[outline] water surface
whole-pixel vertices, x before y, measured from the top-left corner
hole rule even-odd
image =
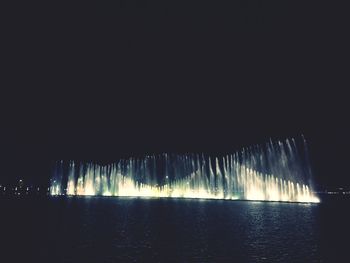
[[[4,198],[0,199],[2,237],[1,255],[9,259],[5,262],[173,262],[331,262],[340,261],[347,253],[346,239],[349,235],[348,223],[350,218],[346,211],[348,200],[326,201],[318,204],[211,200],[171,199],[153,199],[94,197],[89,198],[73,197],[54,197],[46,199],[16,199]]]

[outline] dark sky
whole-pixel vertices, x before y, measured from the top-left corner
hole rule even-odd
[[[270,138],[284,138],[304,134],[309,144],[311,159],[317,183],[322,187],[350,186],[348,170],[348,151],[350,144],[348,122],[349,103],[345,90],[349,83],[346,69],[349,59],[348,18],[343,7],[323,1],[169,1],[144,1],[111,1],[106,3],[77,5],[32,4],[9,6],[3,9],[2,37],[3,41],[1,114],[0,149],[1,181],[11,181],[20,177],[37,182],[46,182],[51,161],[59,159],[97,160],[103,162],[114,161],[117,157],[154,152],[224,152],[236,150],[243,146],[264,142]]]

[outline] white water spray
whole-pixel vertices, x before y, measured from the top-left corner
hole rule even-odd
[[[214,157],[202,154],[164,154],[147,156],[142,158],[134,158],[122,159],[112,164],[106,165],[101,165],[93,163],[77,163],[73,161],[67,162],[59,161],[55,167],[50,189],[51,195],[67,195],[90,196],[96,195],[113,196],[158,197],[189,198],[262,200],[268,201],[303,202],[319,202],[318,198],[313,193],[309,184],[311,174],[307,156],[299,151],[294,139],[284,141],[270,142],[263,146],[248,147],[232,154]]]

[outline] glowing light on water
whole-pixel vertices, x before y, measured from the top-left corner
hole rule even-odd
[[[271,142],[263,146],[257,146],[246,148],[239,152],[224,156],[216,157],[194,154],[177,155],[165,154],[119,160],[115,163],[107,165],[101,165],[90,163],[58,162],[55,168],[50,188],[51,195],[59,195],[64,194],[68,195],[89,196],[93,195],[116,196],[187,198],[216,199],[233,200],[237,199],[269,201],[302,202],[319,202],[319,200],[312,192],[309,185],[305,183],[310,177],[308,164],[293,139],[275,143]]]

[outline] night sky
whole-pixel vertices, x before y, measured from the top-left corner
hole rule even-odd
[[[235,151],[241,147],[264,142],[270,139],[282,139],[303,134],[308,142],[316,184],[321,188],[350,186],[348,167],[350,141],[348,123],[349,102],[345,90],[349,83],[346,67],[349,60],[348,20],[344,8],[321,1],[164,1],[115,1],[107,3],[76,5],[28,4],[5,7],[2,29],[2,58],[0,153],[0,182],[13,182],[20,178],[35,183],[44,184],[48,181],[51,162],[60,159],[92,160],[107,163],[122,157],[162,152],[202,152],[215,153]]]

